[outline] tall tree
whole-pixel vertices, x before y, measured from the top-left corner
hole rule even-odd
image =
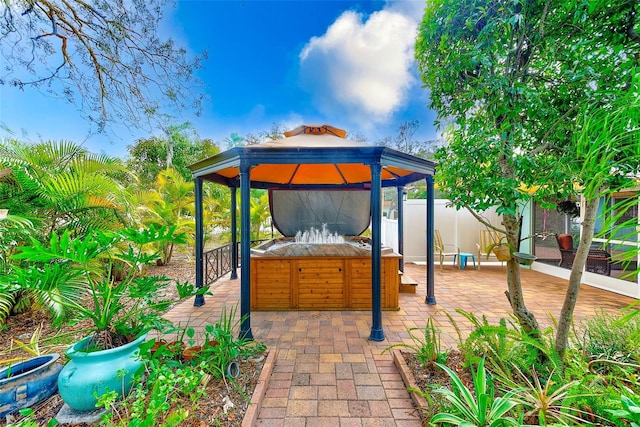
[[[126,163],[129,168],[136,173],[143,187],[147,187],[153,183],[160,172],[165,169],[170,167],[175,169],[182,175],[184,179],[189,181],[193,178],[187,166],[200,160],[217,154],[220,150],[214,141],[207,139],[200,139],[197,132],[189,122],[178,125],[167,126],[165,135],[161,137],[153,136],[149,138],[137,140],[133,145],[128,146],[129,156]]]
[[[280,123],[273,123],[271,129],[267,131],[261,131],[257,133],[250,133],[243,137],[241,143],[236,145],[253,145],[272,140],[277,140],[285,138],[284,133],[287,129],[285,129],[284,125]]]
[[[32,87],[63,98],[77,105],[83,113],[101,129],[110,121],[117,121],[136,126],[146,122],[151,115],[161,113],[166,106],[200,109],[201,97],[196,94],[196,84],[192,74],[200,67],[201,57],[190,58],[185,49],[176,45],[174,39],[159,36],[159,28],[168,0],[135,1],[111,0],[5,0],[0,5],[0,55],[3,60],[3,71],[0,84],[26,89]]]
[[[583,271],[591,245],[601,199],[610,197],[613,193],[622,189],[630,189],[637,185],[634,179],[640,176],[640,75],[636,75],[630,83],[629,89],[609,98],[605,101],[583,106],[576,120],[575,132],[572,139],[574,149],[565,151],[560,160],[575,183],[580,184],[583,206],[580,241],[576,252],[562,309],[560,314],[556,333],[555,348],[560,356],[564,357],[573,318],[573,312],[578,298]],[[627,205],[619,209],[618,213],[631,207]],[[636,217],[634,227],[637,234],[638,225]]]
[[[502,218],[502,228],[512,248],[519,248],[520,206],[532,198],[549,201],[575,193],[574,183],[594,177],[585,169],[578,176],[560,162],[565,159],[581,159],[574,133],[583,129],[576,119],[584,106],[607,108],[608,102],[600,96],[617,97],[628,93],[638,66],[637,43],[638,18],[634,1],[529,0],[517,1],[462,0],[454,2],[432,0],[426,8],[416,44],[416,56],[424,85],[430,89],[430,106],[437,111],[439,119],[454,119],[448,130],[449,145],[438,152],[439,169],[436,178],[457,207],[466,207],[476,214],[494,205]],[[507,297],[515,315],[525,330],[536,333],[539,323],[525,305],[521,286],[519,265],[512,259],[507,265]],[[577,260],[573,268],[582,270],[587,253],[578,252],[585,257]],[[580,280],[577,273],[571,281]]]
[[[413,120],[401,123],[398,129],[398,133],[394,137],[388,136],[377,141],[377,145],[384,145],[415,156],[427,159],[432,158],[435,150],[440,145],[442,145],[442,141],[434,140],[419,140],[414,137],[420,126],[419,120]]]

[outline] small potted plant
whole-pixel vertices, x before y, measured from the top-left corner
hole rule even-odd
[[[490,244],[486,249],[487,260],[490,256],[490,252],[493,252],[497,259],[504,262],[511,260],[513,251],[514,251],[513,247],[507,240],[506,236],[502,235],[498,241]]]
[[[60,235],[53,233],[47,246],[33,239],[31,246],[23,247],[11,258],[24,262],[25,266],[15,268],[8,280],[13,286],[35,293],[40,301],[44,301],[54,316],[54,323],[90,320],[92,324],[88,335],[71,346],[65,354],[72,360],[65,365],[58,379],[58,386],[61,397],[72,408],[80,411],[93,410],[100,395],[110,390],[124,396],[129,390],[135,373],[143,363],[138,357],[139,347],[150,329],[162,330],[171,324],[161,316],[173,301],[162,298],[162,291],[171,282],[166,276],[150,276],[142,274],[145,268],[159,258],[159,254],[147,251],[151,244],[166,241],[185,242],[185,234],[176,234],[175,227],[152,227],[142,230],[130,228],[114,232],[94,231],[81,238],[73,238],[69,231]],[[114,262],[125,263],[128,267],[127,273],[119,281],[112,276]],[[191,285],[177,283],[180,298],[194,295],[195,291]]]
[[[531,266],[533,263],[537,258],[535,255],[528,254],[523,252],[514,252],[513,255],[517,262],[522,265],[527,266]]]

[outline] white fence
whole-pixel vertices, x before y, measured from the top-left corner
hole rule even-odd
[[[459,210],[446,205],[450,202],[445,199],[435,199],[434,204],[434,228],[440,231],[443,243],[458,246],[462,252],[477,253],[476,245],[479,241],[480,231],[486,228],[465,209]],[[404,202],[404,256],[405,262],[426,262],[426,199],[410,199]],[[383,218],[382,225],[382,245],[398,250],[398,228],[397,221]],[[483,212],[483,217],[493,224],[499,224],[500,220],[494,209]]]

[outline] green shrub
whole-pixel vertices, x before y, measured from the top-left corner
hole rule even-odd
[[[514,366],[520,369],[529,369],[532,365],[541,371],[552,371],[555,367],[557,359],[554,354],[552,341],[549,337],[552,333],[550,328],[541,333],[530,334],[525,331],[515,322],[501,318],[498,325],[491,325],[485,315],[480,320],[475,314],[458,309],[456,311],[464,316],[475,328],[463,342],[461,349],[468,365],[477,364],[481,358],[485,358],[487,367],[493,371],[500,372],[505,376],[512,375],[511,371]]]
[[[589,319],[585,323],[583,336],[580,344],[586,358],[590,360],[600,359],[625,363],[638,364],[640,360],[640,335],[638,331],[640,327],[640,318],[610,314],[601,310],[597,315]],[[599,366],[598,370],[615,369],[612,363],[607,366]]]
[[[630,389],[625,387],[625,394],[620,395],[620,407],[615,409],[607,409],[606,412],[610,413],[614,418],[626,421],[632,427],[640,427],[640,397]]]

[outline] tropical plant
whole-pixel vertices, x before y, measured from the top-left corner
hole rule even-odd
[[[96,230],[83,238],[73,238],[68,231],[59,235],[54,232],[49,243],[45,245],[34,239],[31,246],[24,246],[11,258],[26,262],[25,266],[17,267],[4,280],[10,286],[30,292],[39,303],[49,309],[56,323],[69,318],[74,321],[89,319],[92,323],[93,343],[100,348],[111,348],[127,342],[132,338],[152,328],[161,329],[170,323],[160,317],[173,301],[162,299],[162,291],[171,281],[165,276],[147,276],[140,274],[145,266],[159,258],[158,252],[147,252],[148,245],[164,241],[180,242],[184,240],[184,235],[176,234],[175,227],[151,227],[147,229],[124,229],[118,232],[107,232]],[[116,259],[129,265],[128,273],[122,281],[115,281],[111,274],[111,265]],[[180,295],[181,299],[195,293],[193,286],[187,287],[183,286],[178,289],[189,289],[189,295]]]
[[[445,365],[438,364],[450,377],[452,385],[452,390],[444,387],[440,387],[432,390],[436,393],[442,394],[451,405],[451,411],[438,413],[431,418],[430,424],[449,424],[468,427],[499,426],[511,425],[516,426],[520,425],[514,418],[508,415],[511,410],[519,404],[515,398],[518,391],[517,389],[507,391],[503,396],[495,396],[495,389],[492,381],[485,369],[483,358],[479,363],[475,372],[472,368],[474,391],[470,391],[455,372]]]
[[[91,154],[81,146],[69,141],[48,141],[32,145],[11,140],[0,143],[0,166],[11,170],[12,174],[0,183],[0,206],[9,209],[10,213],[30,221],[38,227],[32,235],[44,241],[48,239],[51,232],[68,230],[78,236],[84,236],[88,230],[102,229],[107,230],[122,227],[119,215],[122,188],[116,177],[129,173],[120,160],[103,155]]]
[[[19,245],[23,242],[27,240],[34,230],[33,223],[28,219],[14,215],[8,215],[0,220],[0,275],[7,275],[11,270],[11,263],[9,259]],[[6,320],[10,315],[27,311],[32,303],[26,294],[0,286],[0,325],[4,324]]]
[[[478,359],[483,358],[492,370],[503,373],[503,375],[509,375],[512,366],[516,366],[522,369],[538,364],[542,361],[553,360],[553,355],[549,343],[544,339],[552,330],[540,334],[538,338],[534,338],[522,328],[513,321],[508,322],[502,317],[497,325],[492,325],[484,315],[481,320],[473,313],[459,309],[455,311],[462,315],[472,324],[473,328],[461,346],[466,361],[472,363],[478,363]]]
[[[247,358],[266,350],[265,345],[242,337],[236,338],[242,319],[236,318],[237,310],[237,305],[228,311],[226,306],[223,306],[219,320],[214,324],[205,325],[204,330],[204,343],[202,347],[195,356],[195,363],[200,365],[203,370],[214,377],[224,379],[231,363],[236,361],[240,358]]]
[[[578,344],[584,355],[589,361],[602,360],[632,364],[640,364],[640,353],[638,349],[640,345],[640,337],[637,333],[640,327],[640,319],[632,317],[628,318],[621,314],[613,315],[602,310],[584,322],[582,338]],[[616,365],[603,363],[599,368],[612,369]]]
[[[607,409],[606,411],[618,419],[625,420],[628,422],[631,427],[640,427],[640,397],[630,389],[625,387],[624,389],[626,393],[620,396],[620,401],[621,409]]]
[[[187,181],[174,169],[166,169],[158,174],[152,190],[141,193],[143,204],[140,209],[143,211],[141,221],[147,226],[151,225],[160,226],[171,226],[175,227],[176,232],[184,235],[186,239],[180,243],[190,243],[192,247],[195,224],[193,217],[194,211],[194,188],[192,183]],[[159,253],[158,265],[167,265],[171,260],[178,242],[164,241],[158,241],[155,248]]]
[[[571,425],[567,423],[585,424],[590,422],[580,417],[582,415],[590,416],[592,415],[564,403],[585,396],[577,386],[581,383],[577,380],[565,381],[562,377],[555,381],[556,374],[553,370],[548,377],[541,379],[537,371],[533,368],[525,374],[520,368],[514,366],[515,378],[500,375],[497,379],[508,389],[518,389],[515,399],[525,409],[524,420],[528,425],[539,425],[544,426],[555,423],[562,425]]]
[[[31,145],[12,140],[5,140],[0,143],[0,167],[9,172],[0,181],[0,205],[11,213],[0,222],[0,271],[8,274],[13,267],[8,261],[10,255],[30,238],[47,241],[51,232],[68,230],[76,236],[84,236],[89,229],[112,229],[120,227],[120,214],[118,204],[122,190],[115,177],[127,173],[119,160],[106,156],[90,154],[81,146],[69,141],[49,141]],[[19,313],[29,310],[31,303],[27,293],[9,289],[5,286],[0,288],[0,324],[11,312]]]
[[[261,239],[265,236],[264,232],[264,228],[267,223],[267,219],[270,217],[269,200],[268,193],[263,190],[251,190],[250,208],[251,222],[251,240],[257,240]]]
[[[231,193],[227,187],[215,183],[203,182],[203,219],[205,230],[205,244],[211,241],[216,245],[231,242],[231,216],[232,214],[230,209]]]
[[[391,345],[384,349],[383,353],[394,348],[405,348],[411,351],[424,368],[430,363],[435,362],[442,364],[446,362],[448,355],[446,351],[442,351],[441,341],[440,337],[441,331],[435,327],[432,317],[428,317],[424,328],[412,328],[408,329],[409,336],[413,343],[400,343]],[[420,336],[417,332],[421,332]]]
[[[9,268],[9,258],[14,252],[17,246],[21,243],[28,240],[28,237],[34,229],[34,225],[32,221],[27,218],[11,214],[7,214],[5,218],[0,218],[0,273],[5,273]]]

